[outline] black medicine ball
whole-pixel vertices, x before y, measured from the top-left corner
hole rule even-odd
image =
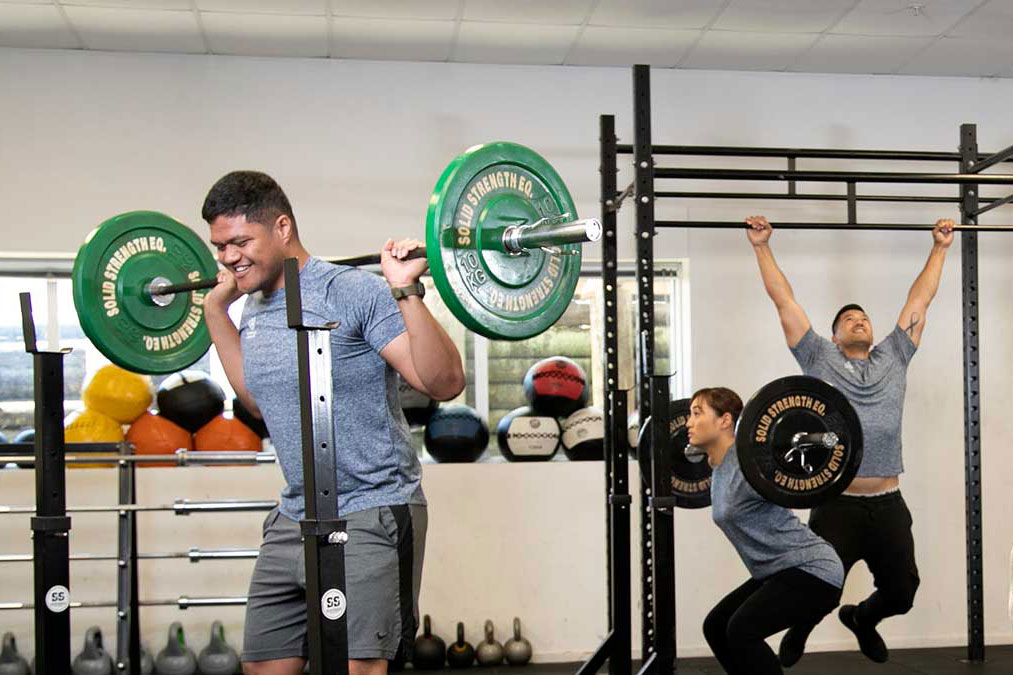
[[[562,423],[562,443],[564,452],[571,461],[581,461],[602,460],[604,456],[604,424],[602,411],[598,408],[591,407],[578,410],[565,419]]]
[[[192,433],[196,431],[223,412],[224,408],[225,394],[221,387],[205,373],[198,371],[183,371],[166,378],[158,388],[157,397],[157,406],[161,415]]]
[[[523,406],[512,411],[503,417],[497,425],[497,438],[499,447],[504,457],[511,462],[538,461],[549,461],[556,453],[559,445],[561,432],[559,423],[554,417],[537,415],[531,407]]]
[[[233,416],[248,427],[262,439],[269,437],[269,432],[263,419],[255,417],[242,403],[237,397],[233,399]]]
[[[439,402],[431,398],[427,395],[415,389],[398,374],[398,390],[401,408],[406,419],[410,426],[424,426],[439,406]]]
[[[456,404],[438,409],[430,418],[424,432],[424,444],[430,455],[438,462],[474,462],[481,456],[489,442],[489,431],[486,423],[472,407]]]
[[[523,381],[524,394],[528,402],[536,412],[556,417],[564,417],[587,405],[588,397],[587,377],[582,368],[574,361],[566,357],[554,356],[537,362],[527,372]]]

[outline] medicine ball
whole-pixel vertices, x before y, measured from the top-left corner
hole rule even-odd
[[[150,378],[110,364],[99,368],[83,388],[82,397],[85,406],[113,418],[122,424],[128,424],[145,412],[152,403],[151,383]]]
[[[150,413],[145,413],[130,426],[126,435],[126,440],[134,444],[134,454],[174,454],[178,449],[192,450],[192,438],[189,432],[162,416]],[[137,465],[142,467],[163,466],[175,466],[173,462],[144,462]]]
[[[66,418],[65,423],[64,434],[66,443],[118,443],[124,440],[124,436],[121,425],[118,421],[101,413],[86,408],[82,411],[73,413]],[[75,463],[66,465],[71,469],[94,468],[107,468],[109,464],[87,463]]]
[[[217,416],[198,430],[194,436],[194,448],[198,451],[231,451],[260,452],[262,448],[261,438],[242,422],[234,417],[228,417],[223,414]]]
[[[524,393],[528,402],[536,412],[557,417],[565,417],[580,408],[586,406],[588,398],[587,377],[581,367],[574,361],[565,357],[557,356],[542,360],[534,364],[526,373],[523,382]]]
[[[592,407],[579,409],[562,422],[562,444],[564,452],[571,461],[603,460],[604,455],[604,423],[602,410]]]
[[[456,404],[438,409],[432,416],[426,426],[424,436],[424,445],[431,456],[438,462],[474,462],[482,455],[489,441],[489,431],[486,423],[473,408],[462,404]]]
[[[263,419],[259,417],[255,417],[242,403],[238,397],[232,400],[233,413],[234,417],[243,423],[261,438],[265,438],[269,437],[269,432]]]
[[[205,373],[198,371],[184,371],[167,377],[158,388],[157,403],[160,414],[192,433],[196,431],[223,412],[225,396],[222,388]]]
[[[21,431],[13,439],[12,443],[34,443],[35,437],[35,430],[30,428]]]
[[[500,450],[504,457],[511,462],[540,461],[550,460],[556,453],[559,446],[561,431],[558,421],[553,417],[538,415],[528,406],[522,406],[510,412],[501,419],[497,426],[497,439]]]
[[[402,376],[398,373],[398,392],[402,411],[407,421],[410,426],[424,426],[439,406],[439,402],[412,387]]]

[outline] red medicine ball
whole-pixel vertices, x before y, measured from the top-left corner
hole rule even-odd
[[[535,363],[527,372],[523,381],[524,394],[531,407],[538,413],[559,417],[564,417],[587,405],[588,395],[587,377],[581,367],[571,359],[560,356],[554,356]]]

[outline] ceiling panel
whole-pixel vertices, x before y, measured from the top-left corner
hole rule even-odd
[[[339,16],[386,18],[452,19],[457,18],[462,0],[331,0],[332,13]]]
[[[514,64],[561,64],[578,34],[577,26],[558,26],[523,24],[464,22],[460,26],[456,48],[451,56],[455,61]]]
[[[742,33],[729,31],[709,31],[704,34],[699,42],[684,61],[680,63],[680,67],[703,69],[734,70],[783,70],[796,61],[799,56],[814,43],[818,36],[809,34]]]
[[[357,58],[361,59],[443,61],[449,58],[456,23],[451,21],[418,21],[352,18],[334,18],[330,53],[337,58]]]
[[[466,0],[463,16],[464,20],[487,21],[497,21],[521,23],[582,24],[588,15],[594,0],[554,0],[550,2],[543,0],[513,0],[506,2],[499,0]]]
[[[902,74],[958,76],[1013,76],[1013,40],[991,40],[952,38],[943,38],[936,41],[898,72]]]
[[[292,15],[315,15],[322,16],[326,14],[327,0],[194,0],[200,10],[224,12],[255,13],[272,13]]]
[[[93,7],[70,6],[65,8],[68,18],[78,33],[83,43],[90,49],[102,50],[204,53],[206,49],[193,11],[137,10],[113,9]]]
[[[892,73],[910,61],[912,57],[932,43],[935,38],[929,37],[901,37],[838,35],[826,35],[789,68],[793,71],[823,72],[832,73],[864,73],[879,74]]]
[[[55,0],[60,4],[66,7],[75,6],[134,9],[158,9],[181,10],[192,10],[191,0]]]
[[[294,57],[309,57],[328,56],[327,23],[324,17],[202,12],[201,19],[212,52],[223,54]]]
[[[965,38],[979,38],[1003,40],[1013,40],[1013,3],[1009,0],[991,0],[958,24],[955,28],[948,32],[949,36]]]
[[[652,28],[667,27],[671,28],[694,29],[704,28],[718,13],[726,0],[600,0],[591,16],[589,23],[594,25],[615,26],[636,26]]]
[[[0,46],[11,47],[46,48],[76,48],[81,46],[55,6],[0,4]]]
[[[863,0],[832,28],[833,33],[843,33],[869,35],[928,36],[938,35],[955,24],[960,18],[968,14],[977,5],[967,0],[922,0],[916,3],[909,0]]]
[[[841,15],[853,7],[857,0],[732,0],[711,27],[725,30],[777,32],[782,33],[800,32],[822,32],[831,27]]]
[[[618,66],[644,63],[658,67],[673,67],[700,36],[700,31],[691,31],[587,26],[566,59],[567,65],[602,66]]]

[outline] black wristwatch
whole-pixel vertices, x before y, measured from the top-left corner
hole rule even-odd
[[[411,285],[402,287],[391,287],[391,294],[395,300],[400,300],[413,295],[417,295],[421,298],[424,298],[425,292],[425,287],[421,281],[418,281]]]

